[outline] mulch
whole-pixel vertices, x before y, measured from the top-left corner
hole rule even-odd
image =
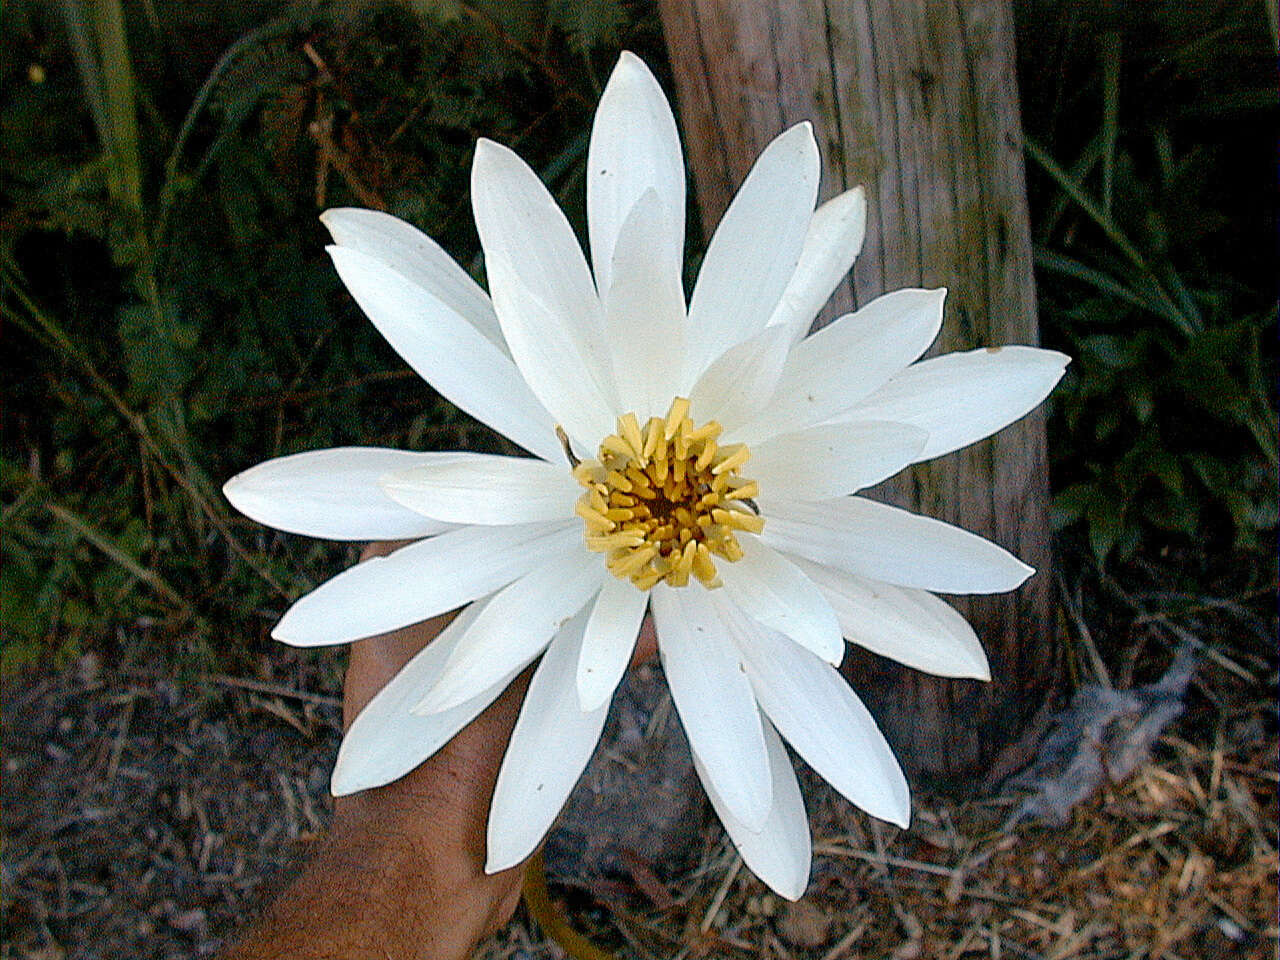
[[[815,841],[814,881],[799,904],[779,900],[750,875],[713,821],[703,832],[693,868],[672,880],[633,857],[616,877],[552,875],[552,892],[574,927],[621,958],[753,957],[834,960],[857,957],[1022,960],[1273,957],[1277,949],[1277,748],[1273,673],[1248,680],[1207,660],[1193,681],[1186,712],[1157,741],[1150,761],[1076,806],[1065,825],[1034,821],[1006,826],[1020,797],[998,796],[963,802],[918,795],[912,829],[904,832],[865,817],[803,771]],[[171,958],[213,956],[303,859],[328,820],[327,780],[339,736],[340,714],[333,687],[338,661],[295,660],[260,677],[203,676],[176,681],[137,670],[110,670],[89,654],[67,671],[10,681],[3,692],[3,958]],[[476,953],[486,959],[564,957],[522,914]]]

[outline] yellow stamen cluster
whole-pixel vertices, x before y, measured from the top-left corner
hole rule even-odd
[[[574,462],[573,475],[586,490],[576,505],[576,512],[585,522],[587,547],[605,554],[607,567],[617,578],[628,577],[638,589],[648,590],[661,580],[676,588],[688,585],[691,574],[709,589],[722,585],[712,556],[734,563],[743,555],[734,531],[762,532],[764,520],[755,511],[751,498],[758,495],[757,483],[739,477],[738,470],[750,456],[745,444],[717,445],[722,426],[713,420],[696,429],[688,415],[689,399],[675,398],[665,419],[654,417],[642,428],[632,412],[617,419],[617,432],[601,441],[598,459]]]

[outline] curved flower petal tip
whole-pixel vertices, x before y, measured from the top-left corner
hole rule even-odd
[[[506,347],[488,294],[432,239],[408,223],[381,211],[352,208],[331,208],[319,216],[337,246],[348,247],[371,256],[419,287],[470,323],[496,347],[506,354]]]
[[[520,863],[532,853],[551,826],[589,760],[599,740],[608,712],[607,700],[588,712],[578,708],[574,677],[581,654],[587,615],[586,609],[565,624],[548,647],[530,683],[497,778],[488,821],[485,873],[494,873]]]
[[[784,898],[794,901],[802,896],[808,884],[812,855],[811,841],[806,811],[797,780],[784,746],[772,724],[762,718],[772,780],[773,801],[768,817],[761,830],[752,831],[727,807],[701,761],[694,755],[694,766],[715,810],[744,862],[759,879]]]
[[[587,198],[588,233],[597,289],[602,300],[609,297],[613,282],[615,250],[624,224],[640,197],[651,190],[665,215],[651,241],[655,257],[661,264],[675,264],[677,283],[683,251],[685,226],[685,172],[676,122],[664,93],[644,62],[630,52],[623,52],[604,90],[595,117],[588,151]]]
[[[1018,587],[1036,571],[999,546],[951,524],[857,496],[816,503],[772,503],[763,539],[777,549],[860,576],[902,586],[955,594],[981,594],[1007,592]]]
[[[835,197],[818,207],[810,222],[795,270],[769,320],[770,325],[781,324],[790,331],[793,342],[803,338],[824,305],[851,268],[863,245],[866,223],[866,204],[864,188],[857,186]]]
[[[702,263],[689,306],[689,381],[693,382],[713,359],[766,325],[794,273],[814,209],[818,187],[820,160],[810,124],[806,121],[783,132],[764,149],[715,230]]]
[[[943,355],[909,367],[853,409],[844,419],[874,419],[910,423],[927,431],[930,440],[916,458],[923,461],[951,452],[995,433],[1029,413],[1047,397],[1062,376],[1071,358],[1056,351],[1024,346],[1004,346]]]
[[[450,529],[450,524],[410,511],[382,493],[377,480],[383,474],[449,458],[453,454],[417,453],[377,448],[347,447],[301,453],[265,461],[235,476],[224,485],[223,493],[237,510],[256,521],[281,530],[334,540],[397,540],[424,537]]]

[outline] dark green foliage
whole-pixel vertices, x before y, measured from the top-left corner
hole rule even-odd
[[[1221,555],[1233,551],[1270,557],[1276,521],[1276,416],[1268,373],[1274,360],[1275,240],[1274,143],[1280,117],[1274,86],[1274,51],[1260,4],[1219,1],[1114,5],[1101,11],[1075,5],[1038,2],[1023,4],[1022,56],[1037,67],[1023,71],[1023,98],[1045,340],[1076,358],[1055,398],[1054,478],[1057,525],[1082,531],[1098,561],[1131,559],[1139,551],[1194,544]]]

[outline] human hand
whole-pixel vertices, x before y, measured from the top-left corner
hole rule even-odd
[[[263,920],[225,960],[254,960],[271,957],[396,957],[444,960],[468,957],[475,944],[508,922],[518,903],[527,862],[489,876],[484,872],[486,828],[489,806],[500,765],[532,672],[530,667],[499,698],[425,762],[395,782],[337,799],[331,833],[300,880],[273,905]],[[344,688],[344,729],[399,670],[442,631],[453,613],[352,644]],[[631,663],[652,659],[657,649],[651,618],[645,618]],[[377,542],[366,548],[361,559],[388,554],[402,544]]]

